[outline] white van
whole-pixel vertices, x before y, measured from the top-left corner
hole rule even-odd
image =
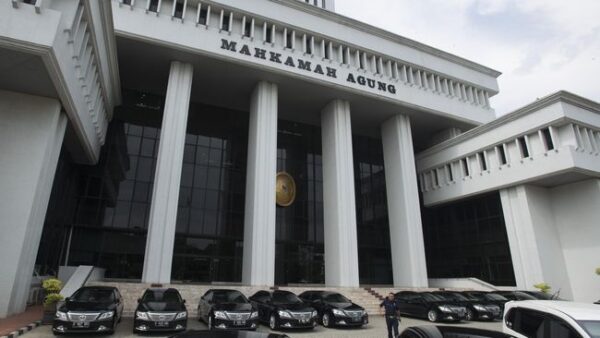
[[[508,302],[505,307],[503,325],[503,329],[504,333],[521,338],[600,338],[600,306],[592,304],[569,302],[565,301],[539,300],[521,301]]]

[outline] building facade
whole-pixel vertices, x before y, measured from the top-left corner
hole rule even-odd
[[[334,13],[334,1],[262,0],[116,0],[101,2],[86,0],[13,0],[0,3],[0,116],[0,253],[3,257],[0,281],[0,318],[25,309],[32,273],[54,274],[60,266],[94,265],[106,269],[106,278],[158,283],[238,283],[255,286],[313,284],[340,287],[375,285],[426,287],[435,279],[475,277],[495,285],[531,288],[534,283],[548,282],[565,297],[584,301],[600,298],[593,275],[600,252],[600,230],[594,222],[600,200],[600,104],[562,91],[497,119],[488,99],[498,93],[498,71]]]

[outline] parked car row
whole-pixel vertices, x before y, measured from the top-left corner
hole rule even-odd
[[[501,318],[504,310],[505,304],[512,300],[545,300],[556,299],[551,296],[540,292],[530,291],[496,291],[492,292],[476,291],[442,291],[424,292],[402,291],[395,294],[396,300],[399,306],[401,314],[416,317],[427,319],[432,322],[444,321],[481,320],[495,320]]]
[[[326,327],[342,326],[347,327],[364,325],[368,323],[368,315],[364,309],[339,293],[324,291],[306,291],[298,296],[291,292],[280,290],[259,291],[249,298],[237,290],[223,289],[210,289],[202,296],[198,305],[198,319],[206,323],[209,330],[225,329],[230,330],[256,330],[260,323],[268,325],[272,330],[298,328],[312,329],[319,323]],[[57,310],[53,325],[53,334],[58,335],[71,332],[86,333],[113,333],[122,317],[124,304],[122,297],[118,289],[113,287],[83,287],[66,300]],[[145,291],[139,300],[134,315],[133,333],[142,333],[170,331],[176,332],[186,330],[188,317],[186,302],[175,288],[150,288]]]

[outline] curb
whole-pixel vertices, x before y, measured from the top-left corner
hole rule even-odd
[[[25,326],[17,330],[12,332],[9,334],[5,336],[0,337],[1,338],[15,338],[24,334],[28,332],[41,325],[41,320],[39,320]]]

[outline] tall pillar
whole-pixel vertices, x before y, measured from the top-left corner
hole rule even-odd
[[[25,311],[35,262],[55,173],[67,123],[67,117],[61,110],[61,105],[58,100],[4,91],[0,91],[0,250],[0,318]]]
[[[260,286],[269,286],[274,284],[275,266],[276,169],[277,151],[277,123],[278,101],[278,89],[276,85],[268,82],[260,82],[252,93],[250,109],[247,172],[245,206],[243,261],[242,281],[245,285]]]
[[[322,141],[324,224],[324,239],[325,281],[328,286],[343,287],[359,287],[359,280],[355,198],[351,122],[350,105],[348,101],[336,100],[325,107],[321,115]]]
[[[515,277],[518,289],[531,289],[535,284],[545,282],[552,286],[554,292],[560,290],[561,296],[572,300],[572,291],[560,237],[555,223],[556,219],[553,214],[554,206],[550,192],[547,188],[521,185],[500,190],[500,195]]]
[[[382,136],[389,221],[394,287],[424,287],[428,286],[426,263],[416,171],[410,121],[408,117],[403,115],[396,115],[382,124]]]
[[[179,193],[190,98],[193,74],[193,66],[188,64],[175,61],[171,64],[162,123],[159,147],[149,219],[147,239],[142,280],[146,283],[170,283],[179,196]]]

